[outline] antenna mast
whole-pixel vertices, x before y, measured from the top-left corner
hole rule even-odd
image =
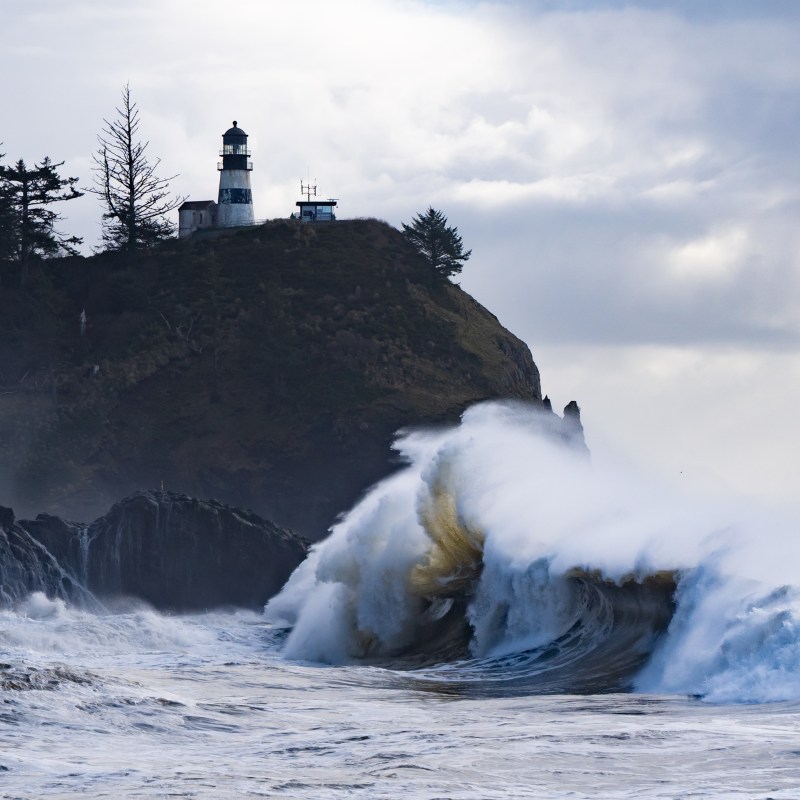
[[[316,184],[312,186],[309,184],[304,184],[301,179],[301,195],[305,194],[309,202],[312,196],[316,197],[317,193],[317,188]]]

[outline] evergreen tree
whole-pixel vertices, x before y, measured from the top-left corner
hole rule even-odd
[[[112,121],[104,119],[105,126],[98,138],[100,146],[94,155],[95,187],[87,190],[102,197],[105,209],[103,216],[103,243],[109,250],[136,250],[146,248],[174,234],[175,225],[164,216],[179,206],[185,198],[170,197],[169,182],[176,177],[160,178],[155,174],[161,159],[150,164],[146,152],[149,142],[142,143],[138,138],[139,112],[131,97],[130,87],[127,83],[122,92],[122,105],[116,109],[117,117]]]
[[[425,214],[418,214],[412,221],[411,225],[402,224],[404,235],[425,258],[437,274],[446,277],[460,273],[464,262],[469,259],[472,250],[464,252],[462,240],[456,228],[447,226],[447,219],[442,212],[429,207]]]
[[[0,228],[2,232],[2,256],[8,261],[17,262],[20,266],[20,283],[25,284],[29,265],[32,260],[66,254],[74,255],[78,253],[77,247],[83,240],[77,237],[67,237],[55,229],[55,223],[62,217],[48,207],[54,203],[78,198],[84,194],[73,187],[79,178],[61,178],[57,170],[64,162],[54,164],[46,156],[40,163],[29,169],[22,159],[11,166],[0,165],[0,205],[4,210],[0,215]]]
[[[14,244],[15,239],[14,228],[15,216],[12,201],[10,189],[4,181],[0,180],[0,265],[13,260],[15,251]],[[0,159],[4,158],[5,154],[0,153]]]
[[[0,264],[12,261],[14,257],[14,228],[15,216],[13,212],[13,207],[10,202],[3,187],[0,185]]]

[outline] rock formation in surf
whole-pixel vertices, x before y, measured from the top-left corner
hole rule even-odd
[[[315,539],[373,483],[396,467],[389,445],[398,428],[456,422],[466,407],[486,399],[511,398],[542,405],[539,374],[528,347],[457,286],[437,277],[397,230],[377,220],[342,221],[330,226],[299,226],[284,220],[208,238],[177,239],[143,254],[105,253],[87,258],[55,259],[35,266],[27,292],[0,287],[0,499],[27,516],[44,510],[71,519],[91,519],[131,492],[159,486],[246,507]]]
[[[69,522],[47,514],[2,527],[0,534],[0,572],[6,585],[13,587],[7,600],[15,600],[34,590],[73,600],[76,586],[84,587],[100,599],[126,596],[142,599],[162,610],[188,611],[227,606],[259,609],[281,586],[307,553],[307,543],[300,537],[261,518],[251,512],[233,508],[214,501],[204,501],[171,492],[141,492],[115,504],[108,513],[87,526]]]
[[[68,573],[42,544],[35,539],[16,519],[12,509],[0,507],[0,607],[9,605],[21,600],[32,592],[43,591],[51,597],[66,600],[77,600],[82,593],[79,585],[74,582]]]

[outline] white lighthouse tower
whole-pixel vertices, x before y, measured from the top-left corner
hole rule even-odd
[[[217,226],[224,227],[254,225],[254,216],[250,176],[253,166],[249,158],[250,152],[247,147],[247,135],[233,120],[233,126],[223,134],[222,162],[218,164],[219,176],[219,190],[217,216]]]

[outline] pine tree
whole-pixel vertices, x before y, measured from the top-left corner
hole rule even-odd
[[[131,97],[130,87],[126,84],[122,92],[122,105],[116,109],[118,117],[112,121],[104,119],[105,126],[98,138],[100,146],[93,158],[95,165],[95,187],[87,190],[102,198],[105,209],[103,216],[103,244],[109,250],[137,250],[149,247],[174,234],[176,226],[164,216],[179,206],[185,198],[170,197],[169,182],[178,176],[160,178],[155,174],[161,159],[150,164],[146,152],[149,142],[142,143],[138,138],[139,112]]]
[[[0,205],[5,207],[0,224],[2,228],[2,251],[7,261],[17,262],[20,266],[20,282],[24,285],[26,281],[30,262],[38,258],[45,258],[65,254],[75,255],[79,252],[76,248],[83,240],[77,237],[67,237],[55,229],[55,223],[63,218],[48,207],[54,203],[78,198],[84,194],[73,187],[79,178],[61,178],[57,171],[65,162],[54,164],[46,156],[40,163],[29,169],[22,159],[11,166],[0,165]]]
[[[10,187],[0,180],[0,265],[12,261],[14,257],[15,249],[14,244],[15,240],[14,225],[16,217],[12,203]],[[0,153],[0,159],[4,158],[6,154]]]
[[[425,258],[438,275],[445,277],[460,273],[464,262],[468,260],[472,250],[464,252],[462,240],[456,228],[447,226],[447,219],[442,212],[429,207],[425,214],[418,214],[412,221],[411,225],[402,224],[404,235]]]
[[[14,226],[15,216],[13,212],[13,208],[2,187],[0,187],[0,264],[14,260]]]

